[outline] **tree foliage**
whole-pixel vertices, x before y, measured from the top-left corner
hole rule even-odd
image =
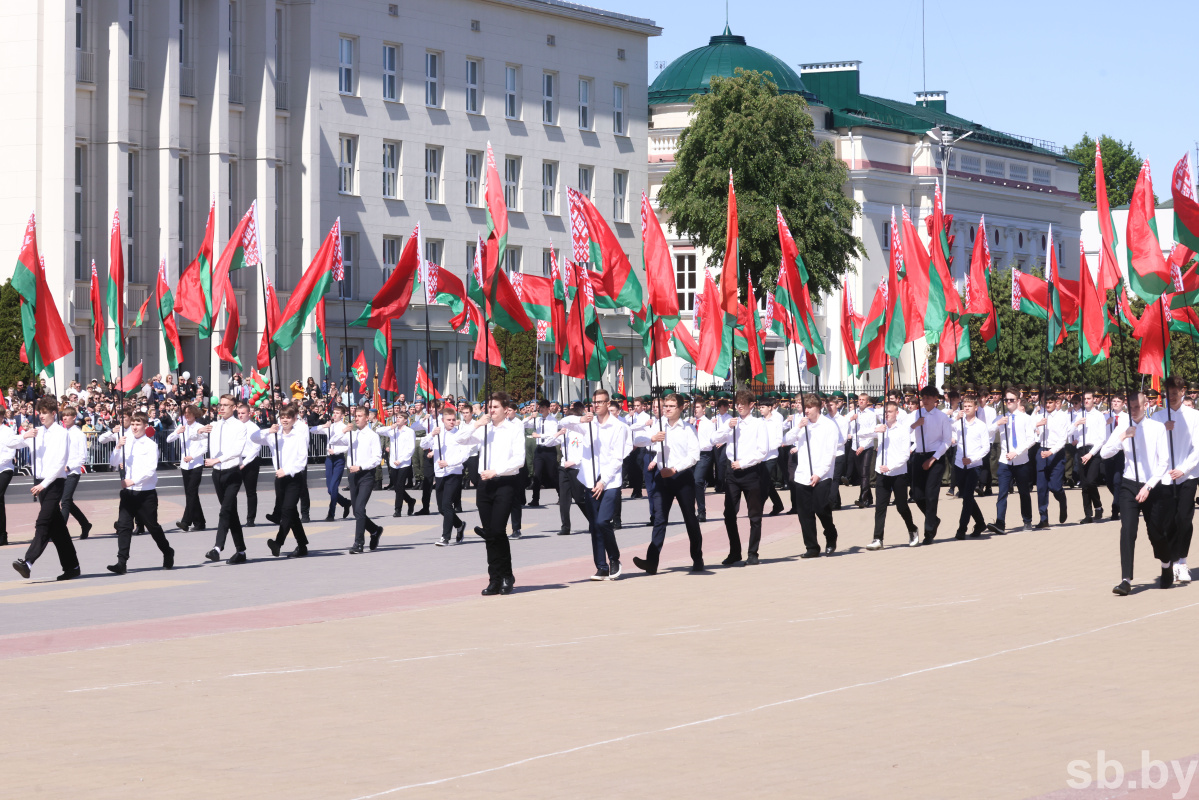
[[[1131,143],[1122,142],[1102,134],[1099,139],[1109,204],[1112,208],[1130,203],[1143,159],[1135,150]],[[1080,199],[1093,205],[1096,201],[1094,162],[1095,140],[1085,133],[1078,143],[1066,149],[1066,156],[1082,165],[1079,170],[1079,189]]]
[[[497,327],[493,332],[507,368],[490,367],[490,391],[505,391],[517,401],[522,403],[535,398],[537,393],[542,387],[542,378],[537,372],[537,346],[535,329],[514,334],[504,329]],[[486,390],[485,386],[481,389],[480,400],[485,399],[484,394]]]
[[[19,294],[8,280],[0,288],[0,340],[5,346],[0,349],[0,387],[14,386],[18,380],[26,381],[26,385],[31,385],[34,378],[31,368],[18,357],[23,340],[23,335],[20,317]]]
[[[693,119],[680,135],[673,168],[664,179],[658,198],[677,234],[710,251],[708,266],[721,265],[726,241],[726,214],[730,168],[734,178],[739,218],[739,257],[743,272],[753,280],[755,290],[772,289],[781,257],[776,221],[776,205],[781,209],[811,276],[814,294],[839,287],[842,276],[853,268],[852,260],[862,252],[862,242],[852,233],[852,221],[861,209],[843,190],[849,173],[830,142],[817,145],[806,101],[798,95],[781,95],[770,73],[737,69],[733,78],[712,77],[709,94],[693,96]]]

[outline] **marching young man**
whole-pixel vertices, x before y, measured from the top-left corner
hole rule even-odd
[[[724,513],[726,531],[729,541],[729,554],[722,562],[726,567],[742,562],[742,547],[737,521],[742,496],[745,497],[750,525],[748,548],[749,564],[757,563],[764,498],[761,493],[760,464],[765,460],[768,439],[764,421],[753,416],[754,396],[750,391],[740,390],[735,397],[737,417],[730,419],[724,428],[717,431],[713,438],[713,443],[726,443],[726,453],[730,461],[726,479]]]
[[[512,505],[516,502],[520,479],[518,474],[525,461],[524,427],[520,422],[508,418],[508,410],[515,407],[511,398],[506,392],[495,392],[489,398],[487,415],[481,416],[474,422],[472,432],[463,442],[469,441],[480,445],[480,484],[476,496],[487,557],[489,580],[481,595],[512,594],[514,583],[510,542],[506,534],[506,528]]]
[[[429,449],[434,466],[435,488],[439,510],[443,518],[443,528],[441,538],[434,544],[447,547],[451,541],[451,533],[456,530],[458,543],[463,540],[466,523],[459,519],[454,509],[454,495],[461,490],[463,466],[468,450],[458,442],[464,435],[469,436],[472,432],[459,431],[456,409],[448,403],[442,406],[442,424],[428,433],[422,441],[422,447]]]
[[[941,483],[945,468],[944,455],[949,446],[951,437],[951,422],[947,415],[937,407],[940,396],[939,390],[930,384],[921,389],[919,394],[922,407],[912,425],[915,447],[909,462],[911,497],[924,516],[923,544],[930,544],[935,538],[940,521],[937,512]]]
[[[123,405],[120,410],[119,419],[119,424],[114,424],[110,430],[100,434],[97,438],[97,443],[114,443],[121,437],[127,435],[131,427],[133,408],[129,405]],[[140,535],[145,533],[140,521],[136,521],[135,535]],[[124,480],[124,467],[120,466],[118,472],[120,479]],[[114,411],[114,420],[118,417]],[[116,529],[114,521],[114,534]]]
[[[221,395],[218,407],[218,419],[202,428],[200,432],[209,434],[209,457],[205,459],[205,466],[212,468],[213,483],[220,506],[215,545],[206,555],[207,560],[214,562],[219,560],[228,534],[232,535],[235,552],[228,560],[228,564],[241,564],[246,562],[245,545],[241,523],[237,507],[237,496],[240,485],[240,464],[246,445],[247,431],[243,422],[237,418],[235,402],[231,394]]]
[[[198,411],[194,405],[189,404],[184,407],[182,418],[167,438],[167,442],[180,441],[180,461],[179,465],[185,496],[185,505],[183,515],[175,524],[179,530],[185,532],[189,530],[197,531],[206,529],[206,522],[199,496],[199,490],[203,476],[205,455],[208,444],[208,435],[201,432],[203,425],[198,422]]]
[[[587,500],[590,507],[589,521],[596,571],[591,580],[616,580],[621,575],[619,550],[615,537],[612,519],[617,497],[621,491],[622,469],[626,459],[633,451],[629,427],[611,412],[610,394],[606,390],[598,389],[593,392],[593,413],[587,412],[579,419],[563,419],[559,427],[581,434],[583,444],[580,467],[580,480],[588,491]]]
[[[794,480],[798,504],[797,510],[805,549],[800,558],[820,557],[821,553],[815,523],[818,516],[824,526],[826,541],[825,555],[831,555],[836,551],[837,532],[832,520],[831,507],[832,479],[839,439],[836,423],[821,414],[821,402],[814,394],[804,399],[804,415],[793,423],[787,434],[786,442],[795,445],[796,469]],[[751,542],[751,556],[748,563],[757,563],[756,542]]]
[[[326,485],[330,500],[327,515],[324,521],[334,521],[337,507],[341,506],[343,511],[342,518],[348,517],[351,507],[351,501],[340,494],[340,485],[346,462],[346,453],[349,447],[350,436],[345,432],[349,429],[345,419],[346,407],[339,404],[332,409],[330,421],[321,426],[327,434],[326,463]]]
[[[240,479],[246,498],[246,520],[243,527],[254,527],[257,508],[257,489],[260,470],[260,445],[252,438],[260,429],[253,419],[251,409],[248,403],[240,402],[237,408],[238,418],[246,428],[246,443],[242,458],[242,465],[240,469]]]
[[[1035,429],[1032,421],[1020,404],[1020,391],[1014,387],[1008,387],[1004,393],[1005,415],[997,417],[995,425],[1000,435],[1001,444],[999,465],[997,469],[998,486],[996,506],[996,522],[986,527],[993,534],[1006,534],[1006,513],[1009,493],[1014,484],[1019,494],[1020,511],[1024,528],[1030,528],[1032,524],[1031,488],[1034,481],[1034,465],[1030,463],[1029,450],[1035,443]]]
[[[348,436],[349,443],[346,456],[349,474],[350,500],[355,515],[355,535],[353,544],[349,550],[349,554],[360,554],[364,551],[366,531],[370,531],[369,549],[373,551],[377,549],[383,529],[368,516],[367,508],[374,486],[374,471],[382,462],[381,443],[378,435],[368,428],[369,414],[365,407],[359,406],[354,409],[353,426],[347,425],[342,429]]]
[[[663,399],[664,423],[662,431],[654,428],[642,431],[634,441],[642,441],[652,455],[651,471],[655,472],[652,490],[658,494],[658,511],[653,522],[653,531],[645,559],[634,557],[634,565],[650,574],[657,572],[661,550],[664,543],[671,508],[677,499],[689,539],[693,572],[702,572],[704,568],[701,533],[695,507],[695,479],[693,471],[699,460],[699,441],[693,428],[681,419],[681,400],[677,394],[669,394]]]
[[[989,456],[991,439],[991,429],[984,420],[977,415],[977,398],[970,393],[961,398],[961,410],[963,415],[954,426],[956,445],[955,460],[958,494],[963,503],[955,539],[960,540],[966,538],[966,530],[970,520],[974,519],[974,527],[969,536],[978,538],[986,527],[984,516],[978,506],[975,493],[981,469]]]
[[[698,521],[702,523],[707,522],[706,503],[707,475],[713,464],[714,447],[712,441],[715,430],[715,423],[706,416],[706,402],[702,399],[696,399],[693,404],[693,416],[690,423],[695,431],[700,449],[699,459],[693,470]]]
[[[79,577],[81,573],[78,558],[61,511],[61,501],[64,488],[68,450],[67,434],[57,421],[58,404],[54,398],[46,396],[37,401],[36,408],[42,426],[25,431],[22,435],[25,447],[33,447],[33,476],[35,483],[30,492],[40,503],[33,536],[24,558],[13,562],[14,569],[24,578],[30,578],[31,567],[44,551],[48,543],[54,543],[63,572],[57,580],[67,580]]]
[[[1065,460],[1064,448],[1070,431],[1070,419],[1068,413],[1060,409],[1058,395],[1046,391],[1044,399],[1045,415],[1035,423],[1039,437],[1039,448],[1036,460],[1036,474],[1039,520],[1036,526],[1039,531],[1050,527],[1048,513],[1050,493],[1059,503],[1059,525],[1067,520],[1066,496],[1063,487]]]
[[[400,517],[403,505],[407,504],[409,517],[413,515],[416,500],[410,496],[405,488],[412,478],[412,459],[415,449],[415,438],[414,433],[408,423],[408,414],[404,411],[398,411],[394,424],[380,428],[376,431],[389,439],[389,478],[395,497],[393,517]]]
[[[585,498],[585,490],[579,478],[579,468],[582,458],[582,438],[580,433],[559,427],[556,435],[562,442],[563,460],[558,470],[558,490],[561,526],[558,535],[570,535],[572,526],[570,512],[572,503],[578,506],[586,517],[590,512],[590,507]],[[568,417],[580,417],[583,413],[583,403],[576,401],[571,408]]]
[[[876,550],[882,549],[887,509],[890,498],[894,496],[896,509],[904,523],[909,535],[909,546],[918,546],[920,542],[918,530],[914,523],[908,503],[908,463],[910,452],[910,423],[905,419],[901,420],[899,404],[896,400],[890,400],[884,406],[884,421],[874,429],[878,438],[876,490],[875,523],[873,542],[865,549]]]
[[[16,450],[25,446],[23,440],[20,435],[9,423],[7,410],[0,406],[0,546],[7,546],[9,542],[7,526],[6,501],[6,492],[15,473],[14,459]]]
[[[110,459],[111,466],[124,468],[117,523],[118,556],[116,563],[106,567],[111,573],[122,575],[126,573],[135,519],[148,532],[163,555],[163,569],[173,569],[175,555],[158,521],[157,470],[159,451],[153,435],[147,435],[148,414],[140,410],[133,413],[129,431],[118,439]]]
[[[1112,497],[1111,520],[1119,520],[1120,514],[1119,497],[1125,458],[1123,449],[1118,449],[1113,457],[1102,459],[1101,469],[1106,484]],[[1107,432],[1104,438],[1104,443],[1117,430],[1121,430],[1129,426],[1128,414],[1124,407],[1124,396],[1114,394],[1110,397],[1109,408],[1105,415]]]
[[[1147,535],[1162,569],[1159,584],[1161,588],[1169,588],[1174,582],[1173,565],[1174,543],[1170,534],[1171,500],[1169,490],[1160,484],[1169,472],[1168,442],[1164,425],[1146,417],[1147,396],[1142,391],[1131,395],[1129,406],[1130,426],[1113,432],[1100,450],[1101,457],[1110,458],[1120,449],[1125,453],[1124,472],[1120,486],[1121,533],[1120,548],[1122,581],[1113,588],[1114,595],[1125,596],[1131,592],[1135,546],[1140,518],[1144,514]]]
[[[1164,407],[1153,414],[1151,419],[1162,424],[1166,431],[1170,470],[1161,483],[1169,487],[1169,504],[1170,514],[1166,517],[1173,523],[1174,561],[1174,579],[1181,583],[1189,583],[1191,578],[1186,561],[1192,537],[1197,479],[1199,475],[1199,411],[1183,404],[1186,387],[1185,381],[1172,374],[1166,381],[1166,392],[1169,411]]]
[[[302,523],[299,510],[301,483],[306,480],[305,473],[307,462],[309,431],[308,426],[297,418],[297,412],[294,405],[288,405],[279,413],[278,422],[269,429],[255,431],[253,437],[256,445],[269,447],[275,474],[276,507],[279,520],[279,528],[276,536],[267,542],[273,555],[278,557],[289,532],[294,534],[297,546],[287,557],[305,557],[308,553],[308,542]]]
[[[767,435],[767,445],[766,456],[760,466],[761,493],[764,507],[767,498],[772,502],[770,516],[776,516],[782,513],[783,508],[780,496],[775,486],[775,475],[777,468],[779,451],[783,442],[783,416],[774,409],[773,401],[764,396],[758,400],[759,415],[764,424]]]
[[[856,505],[860,508],[866,508],[873,504],[872,486],[875,472],[876,451],[874,431],[880,422],[871,408],[869,394],[862,392],[857,398],[857,408],[848,416],[849,426],[849,447],[855,462],[855,473],[859,480],[860,490]]]
[[[62,501],[62,514],[65,521],[72,516],[81,524],[80,540],[88,538],[92,525],[86,516],[73,501],[73,496],[80,479],[87,458],[88,446],[86,436],[77,424],[77,409],[69,405],[62,408],[62,425],[68,436],[68,453],[67,470]]]
[[[540,507],[540,492],[543,487],[557,487],[557,420],[549,415],[550,405],[549,399],[543,398],[538,401],[537,414],[523,422],[524,428],[534,431],[535,447],[533,455],[533,473],[531,483],[532,494],[531,507]]]
[[[1107,437],[1104,415],[1096,407],[1094,391],[1083,392],[1083,408],[1081,414],[1074,424],[1076,445],[1076,476],[1081,486],[1084,515],[1081,522],[1085,524],[1103,519],[1103,505],[1099,493],[1102,460],[1099,456],[1099,450]]]

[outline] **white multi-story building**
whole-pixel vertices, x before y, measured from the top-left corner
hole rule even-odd
[[[37,211],[39,243],[52,289],[74,335],[75,351],[59,374],[96,377],[90,342],[89,263],[107,272],[109,225],[114,208],[121,211],[129,287],[126,307],[136,310],[153,286],[159,258],[165,258],[172,287],[200,246],[210,203],[215,203],[217,251],[253,200],[257,200],[265,276],[274,280],[283,304],[335,219],[341,219],[346,278],[328,293],[328,329],[335,376],[372,340],[366,328],[342,330],[343,315],[352,321],[383,283],[417,221],[422,225],[427,257],[464,277],[477,237],[487,227],[482,191],[487,142],[494,150],[510,211],[508,269],[548,274],[549,247],[567,251],[571,240],[565,188],[574,185],[592,198],[631,253],[638,246],[637,199],[647,186],[647,38],[661,33],[652,21],[555,0],[342,0],[66,0],[35,0],[0,10],[0,97],[9,123],[0,127],[0,241],[17,248],[30,210]],[[473,393],[477,364],[470,358],[473,342],[448,330],[446,308],[431,307],[432,374],[443,390]],[[242,270],[233,279],[243,318],[240,351],[248,372],[265,320],[258,270]],[[425,360],[425,315],[419,307],[396,324],[398,380],[412,387],[417,359]],[[218,381],[231,370],[211,354],[218,339],[199,339],[194,324],[180,320],[186,369]],[[129,364],[144,360],[148,374],[166,368],[160,332],[156,321],[130,331]],[[320,373],[310,334],[281,358],[284,382]],[[641,348],[622,316],[608,312],[604,325],[627,359]],[[367,361],[383,361],[370,347]]]

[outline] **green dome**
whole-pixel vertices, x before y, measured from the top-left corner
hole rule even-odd
[[[747,45],[744,37],[732,34],[727,24],[723,34],[710,37],[709,45],[692,50],[671,62],[654,80],[649,91],[649,105],[686,103],[692,95],[708,93],[711,76],[733,77],[735,68],[765,72],[770,72],[781,93],[800,94],[810,98],[799,75],[782,60],[762,50]]]

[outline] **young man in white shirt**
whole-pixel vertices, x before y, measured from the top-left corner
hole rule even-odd
[[[400,517],[403,505],[407,504],[409,517],[413,515],[416,500],[407,493],[406,487],[412,476],[412,460],[415,449],[415,438],[414,433],[408,423],[408,412],[398,411],[395,420],[391,425],[379,428],[376,432],[385,436],[389,441],[389,454],[388,458],[390,483],[395,496],[393,517]]]
[[[872,485],[874,481],[876,456],[874,431],[880,422],[870,404],[870,396],[866,393],[860,393],[856,399],[857,407],[848,417],[849,423],[848,443],[855,462],[855,473],[859,480],[860,490],[856,505],[860,508],[870,507],[873,503]]]
[[[548,399],[543,398],[538,401],[537,413],[532,417],[524,421],[524,427],[534,432],[535,446],[533,457],[533,475],[530,483],[532,492],[531,507],[540,507],[540,492],[543,487],[552,487],[557,489],[557,420],[550,415],[550,403]]]
[[[133,412],[130,430],[118,440],[110,458],[110,465],[125,467],[120,498],[117,525],[118,555],[117,562],[106,567],[112,573],[122,575],[126,573],[135,519],[148,532],[163,555],[163,569],[172,569],[175,555],[158,521],[157,470],[159,451],[153,436],[147,432],[148,415],[143,411]]]
[[[590,508],[589,521],[596,571],[591,580],[616,580],[621,575],[620,556],[612,522],[617,497],[621,491],[622,471],[625,460],[633,450],[629,426],[622,422],[611,411],[610,393],[598,388],[592,398],[594,413],[587,413],[577,420],[564,419],[559,427],[582,434],[583,445],[579,474],[580,480],[588,491],[587,498]]]
[[[884,421],[874,429],[878,438],[877,457],[876,499],[874,537],[867,550],[882,550],[887,509],[891,497],[894,496],[895,506],[909,534],[909,546],[917,546],[920,542],[918,530],[914,523],[908,503],[908,462],[910,451],[910,423],[902,418],[898,400],[889,400],[884,407]],[[902,398],[902,394],[895,392],[897,398]]]
[[[346,463],[346,455],[350,442],[346,417],[347,409],[342,405],[337,405],[331,410],[330,421],[318,427],[327,433],[325,473],[327,491],[330,499],[326,521],[334,521],[336,508],[341,505],[343,519],[348,517],[352,506],[351,501],[340,493],[340,485]]]
[[[25,445],[20,435],[9,422],[7,410],[0,406],[0,546],[7,546],[9,542],[7,526],[6,501],[6,492],[15,474],[14,456],[17,449],[23,449]]]
[[[1159,584],[1160,588],[1169,588],[1174,583],[1173,562],[1175,545],[1171,533],[1170,492],[1160,483],[1169,473],[1168,442],[1164,425],[1146,417],[1147,398],[1143,391],[1131,394],[1129,408],[1129,427],[1116,429],[1107,439],[1100,452],[1102,457],[1111,458],[1117,450],[1123,450],[1125,457],[1124,471],[1120,487],[1121,525],[1120,551],[1122,581],[1112,590],[1115,595],[1126,596],[1131,592],[1135,547],[1140,517],[1144,514],[1147,536],[1162,568]]]
[[[963,503],[955,538],[959,540],[965,539],[968,524],[973,519],[974,527],[969,536],[980,537],[986,526],[984,517],[977,503],[975,492],[981,468],[990,455],[991,428],[977,413],[977,398],[972,394],[966,394],[961,399],[962,415],[954,425],[954,433],[956,440],[955,465],[957,469],[957,481],[958,494]]]
[[[43,553],[50,542],[54,543],[63,571],[57,580],[67,580],[79,577],[81,573],[78,558],[61,512],[61,500],[65,482],[68,447],[67,434],[57,422],[58,404],[54,397],[44,396],[37,401],[36,408],[42,426],[32,428],[21,434],[26,446],[32,449],[32,475],[34,482],[30,493],[41,503],[34,528],[34,536],[27,549],[25,557],[12,562],[14,569],[26,580],[30,577],[32,565]]]
[[[1006,513],[1009,493],[1014,484],[1018,491],[1021,517],[1024,528],[1030,528],[1032,524],[1031,488],[1035,481],[1034,466],[1030,461],[1029,449],[1035,444],[1035,427],[1020,403],[1021,393],[1015,386],[1009,386],[1002,395],[1006,413],[996,419],[995,426],[1000,436],[1000,457],[997,472],[998,485],[996,507],[996,522],[986,527],[992,534],[1006,534]]]
[[[565,430],[559,426],[556,436],[562,443],[563,459],[558,471],[558,488],[560,519],[561,526],[558,535],[570,535],[572,531],[570,512],[572,503],[578,506],[585,516],[590,513],[590,508],[585,498],[585,490],[579,478],[579,468],[582,458],[582,436],[578,432]],[[568,415],[561,418],[580,417],[583,413],[583,403],[576,401],[572,406]]]
[[[657,572],[661,550],[664,543],[671,508],[677,499],[689,540],[693,572],[702,572],[704,568],[701,533],[695,507],[695,480],[693,471],[699,460],[699,441],[693,428],[681,419],[682,399],[676,394],[669,394],[663,399],[664,423],[661,430],[655,425],[640,432],[634,441],[643,441],[651,455],[651,469],[654,473],[653,491],[658,495],[659,510],[653,521],[653,531],[645,559],[634,557],[634,565],[650,574]]]
[[[487,558],[489,582],[480,594],[487,596],[512,594],[514,586],[510,541],[506,534],[506,527],[520,487],[519,469],[525,464],[524,428],[521,422],[508,419],[508,410],[516,407],[512,399],[506,392],[495,392],[489,398],[487,414],[474,421],[470,435],[462,439],[463,443],[474,443],[480,446],[480,482],[476,497]]]
[[[924,515],[923,544],[930,544],[935,538],[940,521],[937,512],[940,488],[945,469],[944,455],[951,442],[951,422],[946,414],[938,408],[941,392],[931,384],[920,390],[920,402],[922,406],[912,424],[915,447],[909,461],[912,500]]]
[[[72,406],[66,406],[61,410],[62,425],[68,436],[68,453],[67,470],[62,501],[62,512],[64,521],[73,516],[81,525],[80,540],[88,538],[92,525],[86,516],[73,501],[73,496],[80,479],[88,455],[88,445],[86,436],[77,424],[77,409]]]
[[[750,565],[758,563],[758,550],[761,534],[761,523],[764,500],[761,492],[760,465],[766,458],[768,438],[764,420],[753,417],[754,397],[750,391],[742,390],[736,393],[735,405],[738,416],[732,419],[714,434],[713,443],[727,443],[726,452],[730,461],[725,487],[724,520],[729,543],[729,554],[722,562],[726,567],[742,562],[742,546],[737,520],[742,496],[745,497],[750,525],[748,552]]]
[[[779,450],[783,441],[783,417],[774,410],[773,400],[766,396],[760,396],[758,400],[759,418],[763,421],[767,435],[767,448],[766,457],[760,467],[761,493],[764,505],[768,498],[772,504],[770,516],[777,516],[782,513],[783,508],[780,496],[775,486],[775,474],[777,470]]]
[[[355,534],[353,544],[349,550],[349,554],[362,554],[366,543],[366,531],[370,532],[369,548],[373,551],[377,549],[383,529],[369,517],[367,508],[374,486],[374,471],[382,462],[381,442],[378,435],[368,428],[369,416],[368,411],[363,405],[354,408],[353,426],[345,425],[343,430],[348,436],[349,445],[346,455],[346,460],[349,477],[350,498],[355,518]]]
[[[1186,561],[1192,537],[1197,479],[1199,475],[1199,411],[1183,404],[1186,387],[1185,381],[1175,374],[1166,379],[1166,404],[1150,417],[1165,426],[1168,446],[1170,470],[1161,483],[1169,488],[1169,519],[1173,526],[1174,558],[1174,579],[1181,583],[1189,583],[1191,578]]]
[[[200,432],[204,426],[198,422],[199,413],[194,405],[189,404],[184,407],[182,418],[167,438],[167,442],[180,441],[180,458],[179,465],[185,496],[185,505],[183,515],[175,524],[179,530],[185,532],[189,530],[197,531],[206,529],[206,522],[199,496],[199,490],[203,475],[205,454],[208,444],[208,435]]]
[[[279,520],[279,528],[276,536],[268,540],[268,546],[274,556],[278,557],[289,533],[294,533],[297,546],[287,557],[305,557],[308,552],[308,541],[303,527],[299,510],[301,484],[305,479],[309,434],[308,425],[297,419],[298,415],[294,405],[287,405],[279,414],[277,423],[266,429],[257,430],[251,435],[258,446],[266,446],[270,451],[275,476],[276,514]]]
[[[132,415],[134,408],[130,405],[122,405],[119,415],[114,411],[114,423],[111,429],[97,436],[97,443],[115,443],[119,437],[127,435],[132,423]],[[145,533],[140,522],[136,522],[135,535],[140,535]],[[122,465],[119,469],[119,477],[124,480],[124,469]],[[119,417],[119,424],[115,421]],[[114,536],[115,534],[115,520],[114,522]]]
[[[712,441],[715,430],[715,424],[706,414],[706,402],[702,399],[696,399],[693,404],[693,415],[691,424],[696,433],[700,449],[699,459],[693,470],[698,522],[703,523],[707,521],[706,506],[707,475],[713,464],[714,447]]]
[[[1120,517],[1120,486],[1124,469],[1125,456],[1123,449],[1119,449],[1109,458],[1102,458],[1101,470],[1112,498],[1111,519],[1117,521]],[[1106,426],[1105,443],[1114,431],[1127,428],[1129,424],[1124,395],[1113,393],[1110,397],[1108,410],[1105,414]]]
[[[1102,460],[1099,456],[1099,451],[1107,437],[1104,415],[1097,409],[1095,394],[1092,390],[1082,394],[1082,412],[1074,423],[1076,454],[1075,476],[1081,487],[1084,515],[1081,522],[1085,524],[1102,519],[1103,513],[1103,505],[1099,493]]]
[[[424,438],[422,445],[430,450],[434,466],[435,488],[439,510],[443,518],[443,528],[441,538],[434,544],[447,547],[451,541],[451,534],[456,530],[458,543],[463,540],[466,523],[459,519],[454,509],[454,495],[460,491],[463,467],[468,450],[460,443],[460,439],[472,433],[458,430],[457,410],[447,402],[442,408],[442,423]]]
[[[840,490],[841,483],[850,466],[850,460],[849,429],[850,423],[847,415],[841,413],[845,403],[843,392],[834,392],[830,397],[826,398],[826,416],[837,425],[839,439],[833,473],[831,489],[831,509],[840,510],[842,506]]]
[[[831,555],[836,551],[837,533],[831,518],[831,501],[832,479],[839,442],[839,432],[834,422],[821,414],[821,401],[813,394],[804,399],[804,415],[793,423],[786,435],[785,441],[794,445],[796,454],[796,471],[793,479],[797,492],[798,505],[797,510],[805,549],[800,558],[813,558],[821,555],[815,522],[818,515],[824,525],[826,537],[825,554]],[[751,563],[756,563],[756,557],[751,557]],[[751,543],[751,551],[757,549]]]
[[[214,548],[205,555],[208,560],[214,562],[219,560],[228,535],[232,535],[235,551],[226,563],[239,564],[246,562],[245,545],[241,523],[237,507],[237,496],[240,485],[240,465],[246,447],[247,431],[245,425],[236,415],[236,402],[231,394],[221,395],[216,421],[201,428],[200,432],[209,434],[209,456],[204,463],[212,469],[213,483],[220,506],[220,511]]]
[[[1071,429],[1069,415],[1059,407],[1059,399],[1056,393],[1046,392],[1044,396],[1045,415],[1034,424],[1037,429],[1039,448],[1036,460],[1036,474],[1039,520],[1035,528],[1041,531],[1050,527],[1048,512],[1050,493],[1057,500],[1059,507],[1059,524],[1065,523],[1067,516],[1066,496],[1063,487],[1065,460],[1064,448]]]
[[[260,429],[253,419],[251,409],[248,403],[239,401],[237,409],[238,418],[246,428],[246,445],[243,453],[240,471],[241,482],[246,499],[246,515],[243,527],[254,527],[257,508],[257,489],[260,470],[260,460],[261,446],[252,438]]]

